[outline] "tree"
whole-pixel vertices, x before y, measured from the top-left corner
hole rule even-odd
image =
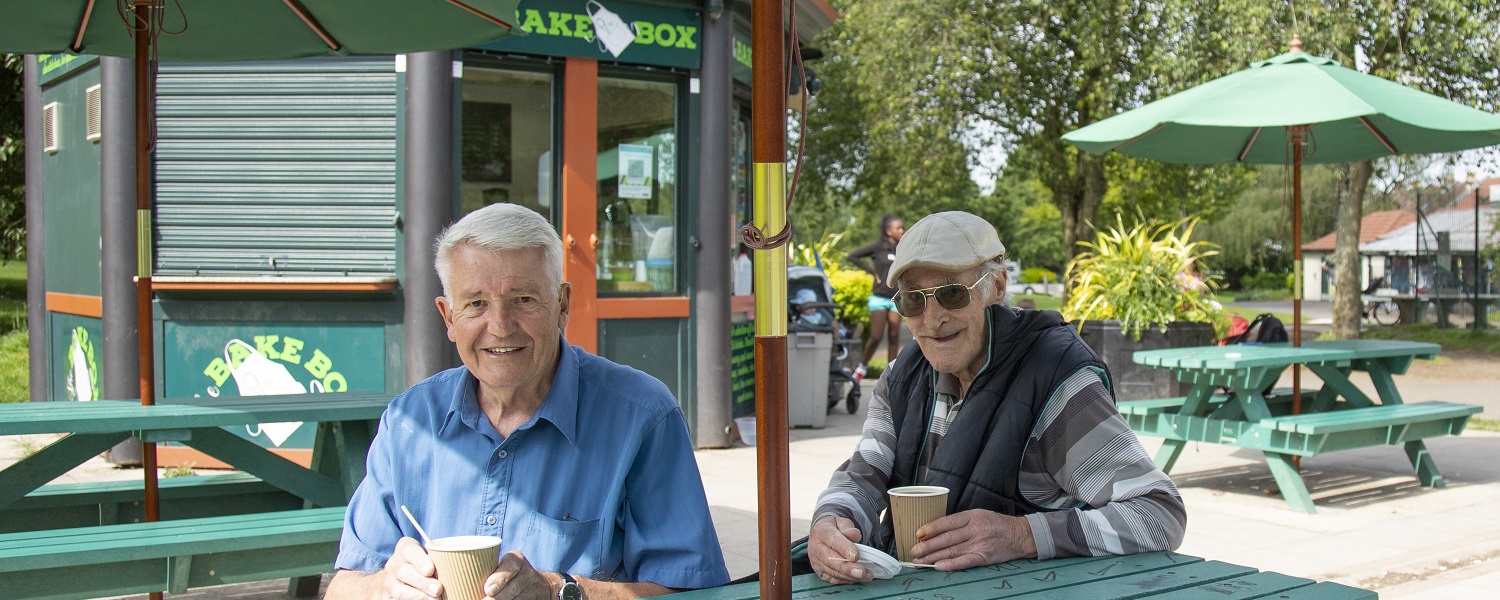
[[[24,93],[22,73],[22,55],[0,55],[0,261],[7,261],[24,256],[25,245],[24,134]]]
[[[1494,25],[1500,15],[1500,8],[1494,0],[1328,0],[1304,5],[1308,52],[1330,56],[1350,67],[1493,113],[1500,104],[1500,91],[1492,83],[1500,78],[1500,32]],[[1358,338],[1360,321],[1360,278],[1358,243],[1366,193],[1375,170],[1373,160],[1352,164],[1340,186],[1336,248],[1333,335],[1338,338]]]

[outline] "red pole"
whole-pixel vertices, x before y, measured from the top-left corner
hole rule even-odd
[[[135,162],[138,262],[137,299],[140,400],[145,407],[154,404],[154,355],[151,296],[152,248],[152,199],[153,185],[152,168],[154,105],[154,87],[151,26],[157,7],[154,0],[133,0],[133,32],[135,45],[134,72],[136,157]],[[156,447],[154,442],[142,441],[142,459],[145,488],[145,516],[148,523],[160,520],[159,508]],[[160,600],[161,592],[152,592],[151,600]]]

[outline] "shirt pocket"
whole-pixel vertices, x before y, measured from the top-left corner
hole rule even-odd
[[[539,570],[554,570],[585,574],[595,574],[599,569],[604,552],[600,532],[601,520],[558,520],[539,513],[534,513],[526,530],[529,537],[522,545],[530,551],[524,551],[530,563]]]

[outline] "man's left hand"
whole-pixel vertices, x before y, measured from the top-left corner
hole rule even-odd
[[[502,556],[496,569],[485,581],[483,589],[487,599],[502,600],[554,600],[558,597],[547,575],[535,569],[523,555],[516,551],[511,551]]]
[[[973,509],[934,520],[918,530],[918,543],[912,549],[914,562],[935,564],[938,571],[956,571],[1023,558],[1037,557],[1034,539],[1028,521],[1023,517],[1013,517],[982,509]]]

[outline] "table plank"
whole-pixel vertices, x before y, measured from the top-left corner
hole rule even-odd
[[[1151,597],[1155,600],[1249,600],[1308,586],[1315,584],[1313,580],[1271,572],[1260,572],[1183,589]]]

